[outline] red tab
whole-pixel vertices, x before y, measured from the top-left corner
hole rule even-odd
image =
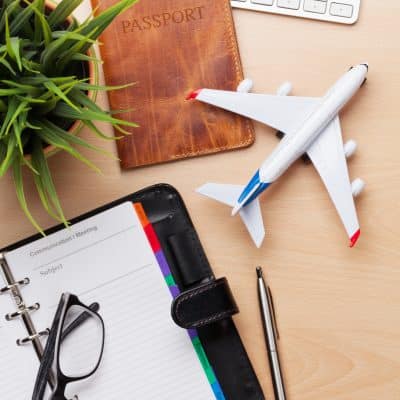
[[[151,224],[148,224],[144,229],[145,232],[152,248],[154,253],[156,253],[161,250],[161,247],[157,236]]]

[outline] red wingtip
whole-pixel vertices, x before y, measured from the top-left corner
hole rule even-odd
[[[351,248],[354,247],[357,242],[359,238],[361,233],[360,228],[350,239],[350,246]]]
[[[191,100],[196,99],[199,94],[201,91],[201,89],[197,89],[199,90],[192,91],[191,94],[190,92],[186,98],[186,100]]]

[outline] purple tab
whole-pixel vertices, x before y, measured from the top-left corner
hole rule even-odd
[[[174,299],[180,294],[180,292],[179,288],[175,285],[174,286],[170,286],[169,288],[172,295]]]
[[[156,253],[155,254],[157,260],[164,277],[165,277],[171,274],[171,272],[169,266],[162,250],[161,250]]]
[[[187,330],[189,335],[191,339],[192,340],[197,337],[198,337],[197,331],[194,329],[189,329]]]

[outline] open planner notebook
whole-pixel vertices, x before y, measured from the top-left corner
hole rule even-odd
[[[10,278],[4,272],[7,267],[15,282],[29,277],[30,283],[19,289],[27,307],[39,302],[40,308],[29,315],[37,332],[50,327],[62,292],[75,293],[85,305],[98,301],[105,326],[105,342],[104,355],[99,369],[90,379],[68,386],[68,396],[79,395],[79,400],[156,399],[190,400],[224,399],[212,372],[195,331],[188,332],[176,326],[170,315],[170,311],[174,285],[164,257],[157,245],[157,239],[152,228],[148,223],[140,205],[126,202],[62,230],[5,254],[3,273],[0,278],[0,287],[10,285]],[[15,298],[6,291],[0,298],[0,388],[2,400],[26,400],[31,397],[39,362],[32,345],[17,346],[16,339],[26,336],[26,325],[20,317],[9,321],[3,317],[15,308]]]

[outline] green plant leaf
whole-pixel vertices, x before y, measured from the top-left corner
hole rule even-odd
[[[14,95],[22,94],[26,93],[25,90],[16,88],[12,88],[10,89],[0,89],[0,97],[10,97]]]
[[[85,120],[87,121],[82,121],[84,124],[86,126],[100,138],[106,140],[113,141],[122,139],[125,136],[108,136],[101,131],[100,130],[92,121]]]
[[[37,13],[35,13],[34,22],[34,27],[33,32],[34,30],[34,42],[37,46],[38,45],[42,42],[43,38],[43,32],[41,28],[41,23],[40,18],[39,18]],[[45,0],[38,0],[37,9],[40,13],[40,14],[44,14],[45,12]]]
[[[12,59],[16,62],[20,71],[22,71],[22,63],[20,55],[20,49],[21,39],[20,39],[16,37],[11,37],[10,34],[8,17],[7,12],[5,18],[5,23],[6,29],[5,36],[7,52]]]
[[[39,104],[45,104],[46,102],[46,100],[44,100],[32,97],[26,96],[23,97],[19,95],[15,96],[21,101],[25,101],[26,103]]]
[[[6,154],[0,166],[0,177],[3,177],[4,175],[13,163],[18,154],[19,154],[16,141],[14,136],[12,135],[11,135],[7,143],[7,147]]]
[[[3,162],[6,156],[7,152],[7,146],[2,142],[0,142],[0,165]]]
[[[40,177],[40,176],[35,175],[37,176],[34,176],[34,180],[37,191],[42,204],[47,213],[54,219],[59,222],[63,222],[53,209],[52,205],[50,204],[44,184]]]
[[[67,226],[68,224],[63,212],[55,187],[43,149],[41,141],[37,139],[33,143],[32,162],[33,166],[39,173],[35,178],[35,183],[44,208],[52,215],[54,216]]]
[[[114,86],[94,85],[87,83],[83,82],[76,85],[76,88],[85,91],[90,91],[88,90],[97,91],[109,91],[125,89],[133,86],[137,83],[130,83],[123,85]]]
[[[94,28],[98,28],[94,36],[92,36],[92,39],[97,39],[116,17],[128,9],[135,4],[139,0],[121,0],[114,5],[108,8],[99,15],[93,19],[89,20],[82,31],[82,34],[87,35],[92,32]],[[83,53],[87,53],[86,52],[90,47],[85,47]]]
[[[55,83],[56,84],[61,84],[74,81],[77,78],[74,76],[70,76],[52,77],[48,77],[42,74],[35,76],[29,76],[23,77],[19,80],[21,84],[34,85],[40,85],[46,82],[51,81]]]
[[[0,130],[0,137],[1,139],[4,135],[7,127],[15,111],[17,110],[19,102],[17,98],[13,95],[9,101],[7,111],[7,112],[2,122],[2,124]]]
[[[29,23],[29,21],[33,14],[32,4],[37,5],[39,1],[40,0],[36,0],[32,3],[27,2],[26,0],[24,1],[27,5],[27,7],[23,8],[22,9],[13,19],[13,20],[10,25],[10,34],[13,36],[18,34],[23,27]]]
[[[5,102],[4,101],[0,99],[0,113],[4,113],[6,112],[8,107],[7,106]]]
[[[87,109],[84,109],[79,113],[72,109],[65,103],[59,103],[54,111],[54,114],[60,117],[71,119],[79,119],[83,120],[108,122],[114,125],[121,125],[129,127],[139,127],[136,123],[115,118],[103,111],[100,112]]]
[[[25,123],[27,127],[33,130],[40,130],[41,128],[32,124],[27,120]]]
[[[16,111],[10,121],[10,127],[12,127],[12,130],[16,138],[19,150],[20,150],[20,154],[23,155],[24,153],[22,142],[22,133],[23,129],[21,125],[20,118],[20,117],[25,115],[25,120],[26,118],[27,110],[23,107],[25,107],[27,103],[23,102],[22,102],[19,107],[21,110],[20,112]],[[7,131],[6,129],[6,133],[7,135]],[[22,113],[25,112],[25,114]]]
[[[51,28],[54,28],[59,25],[63,24],[66,20],[73,12],[84,0],[62,0],[57,6],[50,14],[48,18],[48,22]]]
[[[77,112],[78,114],[81,112],[79,108],[74,104],[71,101],[63,92],[54,82],[50,81],[44,83],[44,86],[61,99]]]
[[[94,57],[89,56],[85,54],[77,53],[73,55],[71,59],[73,61],[80,61],[91,62],[89,61],[95,62],[99,64],[103,64],[103,62],[101,59]]]
[[[34,95],[36,95],[40,94],[40,89],[39,92],[35,86],[34,86],[9,80],[0,80],[0,82],[8,86],[18,88],[23,90],[28,93],[30,93]]]
[[[56,64],[58,74],[62,74],[65,69],[70,62],[73,56],[80,53],[82,49],[88,41],[85,41],[81,40],[79,41],[78,41],[67,50],[61,54],[58,60],[57,61],[57,66]],[[88,35],[89,37],[94,34],[97,29],[97,28],[93,30],[93,32]]]
[[[29,220],[36,229],[43,235],[45,234],[42,229],[33,217],[28,207],[27,202],[25,196],[23,180],[22,173],[22,168],[21,157],[15,159],[13,163],[13,175],[14,185],[16,190],[16,194],[21,207],[23,211]]]
[[[4,32],[3,31],[5,27],[7,17],[13,15],[15,10],[17,10],[20,6],[20,0],[3,0],[2,2],[2,6],[0,9],[2,12],[0,23],[0,32]]]
[[[52,32],[50,27],[47,21],[46,17],[42,11],[32,4],[32,9],[35,14],[38,23],[35,28],[41,30],[44,40],[46,46],[49,46],[52,40]]]
[[[16,75],[16,71],[14,70],[10,64],[5,58],[6,55],[3,56],[5,57],[0,58],[0,64],[1,64],[8,69],[11,74],[15,76]]]
[[[87,94],[83,91],[76,88],[75,88],[70,92],[69,96],[75,103],[94,111],[100,112],[104,112],[93,100],[89,98]]]
[[[36,63],[23,58],[22,61],[23,67],[28,71],[34,74],[39,74],[40,72],[40,65]]]
[[[8,123],[4,131],[4,136],[7,136],[11,128],[15,123],[20,114],[24,113],[30,110],[30,109],[25,101],[24,101],[19,104],[18,105],[12,113]],[[19,139],[18,141],[17,141],[21,150],[21,153],[23,153],[22,144]]]
[[[59,127],[50,121],[42,121],[43,124],[66,141],[72,144],[81,146],[97,152],[108,156],[115,159],[115,157],[112,153],[105,150],[99,147],[93,145],[80,138],[77,136],[70,133]],[[113,139],[106,136],[104,137],[108,139]]]
[[[71,145],[70,143],[58,135],[54,133],[51,126],[48,125],[47,121],[36,121],[34,124],[41,127],[41,130],[37,131],[37,134],[44,142],[54,146],[67,152],[77,159],[85,164],[98,173],[101,173],[100,169],[87,159],[83,156],[75,149]]]
[[[86,42],[90,47],[94,42],[93,40],[83,35],[79,34],[79,32],[83,27],[79,27],[76,31],[72,32],[64,31],[60,32],[60,37],[52,41],[50,45],[46,47],[46,48],[41,55],[41,62],[43,66],[43,70],[46,74],[53,69],[54,69],[54,65],[61,53],[67,50],[71,46],[70,41],[73,43],[80,41]]]

